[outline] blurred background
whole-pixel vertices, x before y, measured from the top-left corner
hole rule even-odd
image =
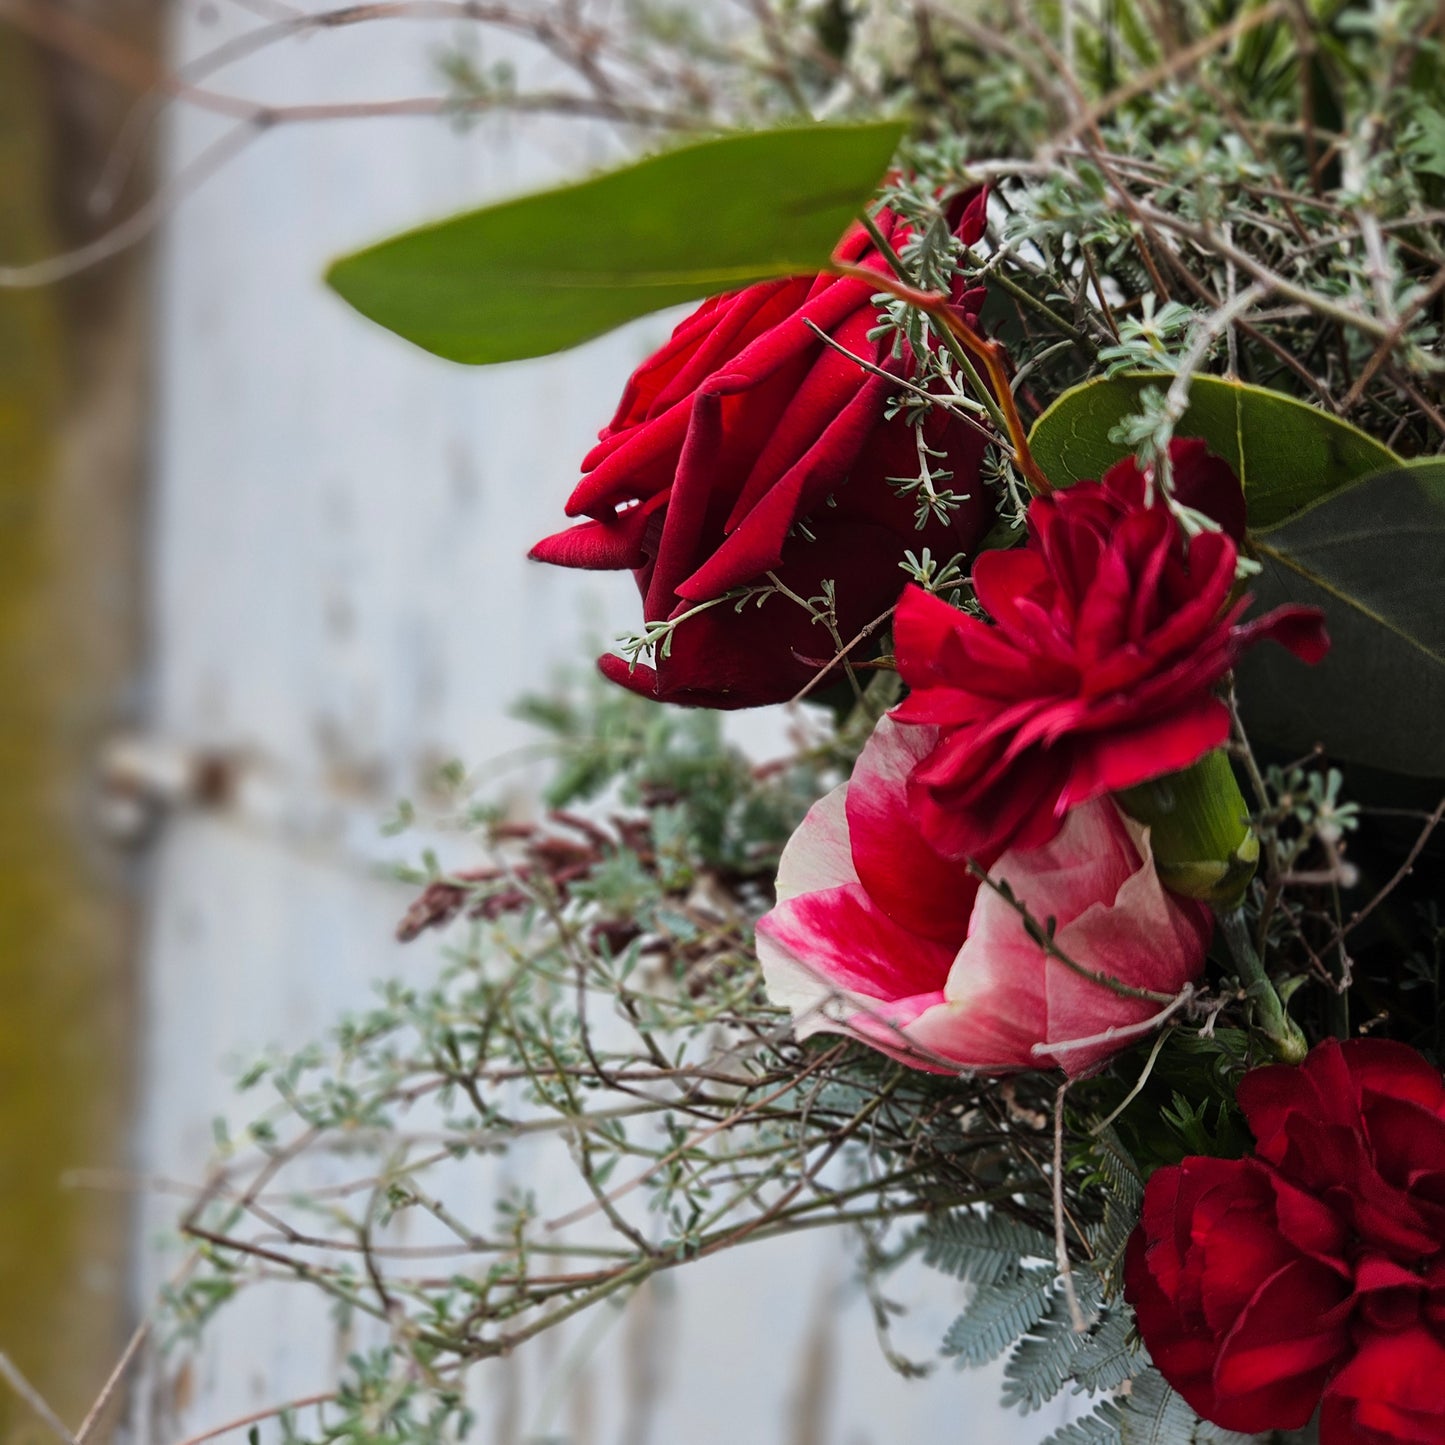
[[[112,846],[96,827],[94,777],[107,740],[142,717],[143,588],[152,350],[149,258],[134,251],[58,287],[0,291],[0,980],[0,1345],[74,1425],[124,1341],[130,1309],[125,1262],[133,1256],[129,1206],[113,1197],[66,1187],[62,1178],[72,1166],[119,1167],[130,1162],[138,1048],[138,891],[134,858]],[[40,47],[0,18],[0,266],[26,265],[71,247],[94,232],[86,192],[134,95]],[[106,24],[140,54],[157,54],[160,6],[149,0],[104,0]],[[49,1439],[36,1415],[8,1389],[0,1391],[0,1438]],[[127,191],[131,204],[154,173],[149,163]]]
[[[411,893],[387,879],[386,865],[417,850],[381,832],[398,797],[425,798],[447,758],[482,766],[528,740],[507,707],[633,624],[632,584],[528,565],[526,546],[556,526],[579,459],[613,408],[625,374],[665,336],[673,318],[655,318],[562,357],[483,373],[447,366],[368,326],[321,287],[327,259],[404,226],[594,167],[636,148],[640,135],[605,116],[487,114],[486,86],[546,92],[558,62],[507,21],[541,5],[486,6],[503,25],[465,24],[460,4],[352,6],[350,25],[318,24],[319,0],[0,0],[0,1082],[0,1342],[11,1384],[0,1388],[0,1440],[28,1442],[78,1430],[119,1359],[125,1370],[84,1434],[173,1444],[328,1386],[350,1341],[322,1307],[280,1286],[245,1302],[196,1356],[135,1333],[180,1260],[168,1233],[212,1150],[216,1116],[235,1115],[234,1074],[261,1049],[310,1039],[381,977],[426,971],[428,943],[401,952],[390,938]],[[1036,1439],[1058,1420],[1001,1418],[993,1379],[945,1372],[912,1384],[888,1370],[841,1241],[820,1234],[711,1263],[638,1298],[621,1327],[558,1353],[551,1343],[478,1372],[481,1441],[776,1441],[783,1445],[876,1445],[921,1434],[977,1442]],[[911,1329],[926,1356],[958,1303],[936,1277]],[[785,720],[762,713],[736,722],[737,736],[762,753],[781,739]],[[510,774],[510,807],[527,808],[527,774]]]

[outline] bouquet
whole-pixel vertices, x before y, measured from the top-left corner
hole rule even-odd
[[[473,866],[423,866],[402,936],[448,931],[440,975],[397,982],[325,1047],[256,1065],[245,1083],[277,1090],[272,1109],[227,1149],[184,1226],[205,1252],[170,1303],[190,1330],[255,1278],[288,1271],[378,1330],[321,1411],[320,1435],[444,1439],[466,1424],[466,1370],[693,1260],[821,1224],[851,1231],[889,1357],[887,1276],[917,1258],[967,1285],[941,1353],[969,1365],[1005,1358],[1003,1406],[1028,1414],[1066,1390],[1092,1398],[1053,1443],[1221,1441],[1313,1430],[1323,1445],[1430,1445],[1445,1438],[1445,1134],[1439,836],[1445,805],[1445,491],[1442,33],[1435,5],[1347,3],[1048,7],[810,5],[773,12],[752,81],[755,128],[673,147],[605,176],[431,225],[338,261],[329,280],[359,311],[438,355],[477,364],[555,352],[661,306],[700,302],[625,383],[538,562],[634,573],[641,617],[587,685],[523,704],[559,761],[540,820],[504,816],[455,769],[439,819],[476,840]],[[553,1147],[579,1197],[477,1183],[477,1160]],[[795,748],[762,766],[728,743],[722,712],[789,704]],[[421,1219],[445,1268],[413,1269],[395,1231]],[[367,1160],[354,1182],[306,1183],[306,1160]]]

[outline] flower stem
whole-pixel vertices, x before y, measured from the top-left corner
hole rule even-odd
[[[898,253],[866,208],[859,213],[859,219],[877,251],[886,260],[898,279],[908,284],[912,284],[912,278]]]
[[[830,269],[835,274],[869,282],[879,291],[918,309],[932,319],[951,354],[979,393],[978,399],[992,417],[1001,439],[1010,442],[1014,460],[1034,494],[1048,493],[1053,487],[1035,462],[1028,444],[1027,431],[1018,412],[1008,378],[1005,354],[999,344],[979,334],[949,303],[949,298],[939,293],[921,290],[904,277],[894,277],[871,268],[834,260]],[[979,375],[974,358],[984,367],[989,384]],[[882,236],[869,217],[864,227]]]
[[[1291,1018],[1268,976],[1254,944],[1246,918],[1241,907],[1217,911],[1226,942],[1253,1005],[1254,1022],[1267,1039],[1277,1057],[1287,1063],[1300,1063],[1308,1052],[1308,1044],[1300,1028]]]
[[[1010,423],[966,350],[958,339],[952,325],[931,305],[916,301],[909,303],[915,305],[933,320],[945,345],[964,374],[978,399],[988,412],[1000,436],[1012,438]],[[888,263],[898,281],[920,296],[932,297],[934,301],[946,302],[947,298],[918,290],[901,257],[865,208],[860,214],[860,220],[878,252]]]

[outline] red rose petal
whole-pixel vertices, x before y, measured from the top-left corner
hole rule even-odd
[[[1249,645],[1257,641],[1270,640],[1280,644],[1302,661],[1312,665],[1321,661],[1329,650],[1330,640],[1325,626],[1323,613],[1316,608],[1290,605],[1278,608],[1237,629],[1242,645]]]
[[[1320,1424],[1320,1445],[1439,1445],[1445,1438],[1445,1342],[1422,1328],[1366,1340],[1326,1390]]]
[[[1247,523],[1247,510],[1243,488],[1229,464],[1211,453],[1204,441],[1194,438],[1180,438],[1169,449],[1174,494],[1180,503],[1211,518],[1238,544],[1244,541]]]
[[[634,570],[649,624],[672,618],[775,572],[804,598],[815,597],[823,580],[836,584],[835,632],[851,638],[887,611],[901,590],[904,552],[925,546],[944,556],[971,550],[988,526],[994,507],[978,476],[984,442],[975,431],[939,410],[924,425],[927,445],[947,452],[937,465],[952,472],[950,488],[967,498],[949,518],[915,526],[914,505],[889,481],[916,468],[916,434],[906,418],[885,416],[890,385],[838,349],[877,361],[880,343],[867,339],[876,318],[873,283],[826,273],[765,283],[703,302],[628,379],[611,423],[587,457],[566,511],[594,523],[542,540],[532,555],[561,565]],[[688,618],[650,668],[630,668],[615,659],[601,663],[606,676],[661,700],[717,707],[751,706],[788,699],[837,651],[838,640],[800,609],[772,608],[763,626],[751,610],[727,607]],[[880,274],[886,267],[862,226],[853,226],[836,254]],[[984,215],[982,190],[958,198],[958,224],[975,239]],[[907,241],[909,224],[884,209],[876,220],[897,246]],[[959,288],[959,304],[976,312],[982,291]],[[914,363],[907,351],[891,368],[905,373]]]
[[[1251,1433],[1304,1427],[1316,1411],[1328,1376],[1351,1346],[1346,1316],[1338,1308],[1348,1297],[1348,1288],[1337,1276],[1313,1262],[1301,1259],[1284,1266],[1263,1282],[1222,1344],[1214,1367],[1215,1403],[1213,1421],[1227,1428]]]

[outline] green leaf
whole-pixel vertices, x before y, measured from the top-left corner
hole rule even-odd
[[[1445,178],[1445,113],[1422,101],[1416,108],[1412,125],[1406,133],[1404,150],[1414,170]]]
[[[458,362],[484,364],[544,355],[571,347],[649,312],[776,277],[817,272],[879,182],[904,131],[898,122],[823,125],[727,136],[673,150],[593,179],[463,214],[401,235],[333,263],[327,282],[358,311],[430,352]]]
[[[1445,777],[1445,598],[1440,561],[1445,555],[1445,460],[1436,459],[1371,475],[1251,540],[1264,571],[1249,584],[1263,607],[1298,601],[1322,607],[1333,640],[1329,656],[1315,668],[1284,664],[1261,648],[1240,666],[1240,694],[1250,735],[1300,753],[1321,741],[1333,756],[1402,773],[1431,777]]]
[[[1251,527],[1268,527],[1363,476],[1401,463],[1391,451],[1361,431],[1317,409],[1279,393],[1233,381],[1201,376],[1191,382],[1189,406],[1176,429],[1176,435],[1200,438],[1236,470],[1244,487]],[[1119,423],[1140,410],[1140,395],[1146,387],[1168,388],[1169,378],[1154,374],[1132,373],[1085,383],[1062,394],[1034,425],[1029,444],[1045,475],[1059,486],[1100,475],[1130,452],[1126,445],[1109,439]]]

